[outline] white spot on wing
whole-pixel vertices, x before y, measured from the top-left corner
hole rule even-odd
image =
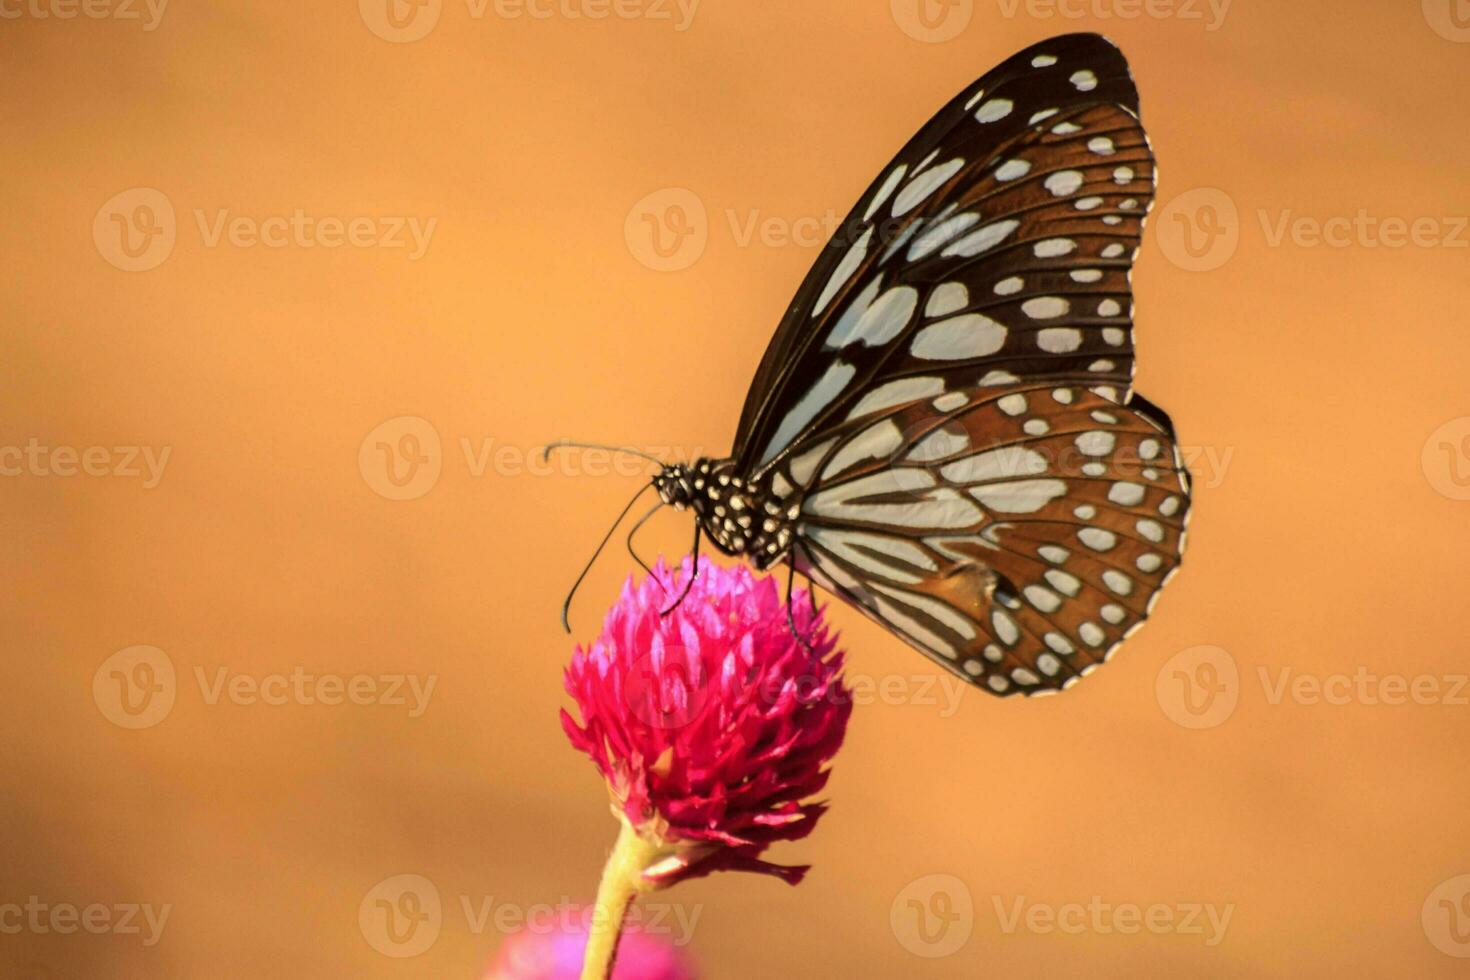
[[[980,221],[980,214],[973,212],[965,212],[933,224],[925,230],[913,241],[907,256],[908,261],[913,262],[925,258]]]
[[[817,446],[805,452],[791,461],[788,468],[793,478],[799,486],[805,487],[810,484],[815,474],[817,466],[835,444],[837,440],[833,438],[825,441]]]
[[[984,517],[981,511],[970,502],[947,488],[937,488],[935,479],[928,471],[907,467],[895,467],[821,490],[808,498],[805,503],[806,510],[817,515],[845,521],[863,521],[919,528],[958,528],[974,526]],[[874,502],[861,502],[868,498],[887,498],[896,495],[908,496],[908,501],[900,503],[881,499]]]
[[[1037,242],[1033,248],[1034,255],[1039,258],[1049,258],[1065,256],[1073,252],[1077,246],[1074,240],[1066,238],[1054,238]]]
[[[828,347],[837,348],[856,343],[871,347],[881,346],[896,337],[911,320],[918,302],[918,291],[910,286],[895,286],[885,292],[854,321],[849,325],[845,319],[836,326],[826,343]]]
[[[795,437],[829,404],[839,395],[856,373],[856,367],[842,362],[833,362],[816,383],[788,413],[781,423],[762,456],[759,464],[763,465],[786,448]]]
[[[911,352],[916,357],[928,360],[959,360],[985,356],[999,351],[1005,343],[1006,331],[1004,326],[981,314],[973,313],[954,317],[928,325],[919,331],[911,344]]]
[[[919,462],[930,462],[950,457],[966,451],[971,447],[966,430],[951,431],[947,428],[941,427],[928,434],[915,445],[906,456],[907,460]]]
[[[868,392],[847,415],[849,420],[883,409],[939,394],[944,390],[943,379],[930,377],[911,377],[888,382]]]
[[[1054,196],[1063,197],[1073,194],[1080,188],[1084,180],[1084,173],[1074,170],[1067,170],[1053,174],[1046,179],[1044,185]]]
[[[1009,445],[998,450],[990,450],[965,457],[939,470],[950,483],[976,483],[1015,478],[1019,476],[1033,476],[1047,472],[1047,457],[1020,445]]]
[[[915,208],[958,172],[964,165],[964,158],[955,158],[917,175],[899,192],[893,203],[892,213],[894,217],[900,217]]]
[[[1022,310],[1025,315],[1033,319],[1053,319],[1067,314],[1070,309],[1070,302],[1061,297],[1047,296],[1030,299],[1022,304]]]
[[[1011,113],[1014,107],[1013,101],[1006,99],[992,99],[982,104],[975,114],[975,119],[982,123],[990,123],[1004,118]]]
[[[935,399],[932,404],[938,411],[949,412],[968,404],[968,396],[962,392],[951,392]]]
[[[963,308],[969,304],[969,292],[964,282],[945,282],[933,290],[926,304],[924,312],[927,317],[937,317],[947,315]]]
[[[872,239],[873,227],[870,225],[844,255],[813,307],[812,317],[820,315],[835,296],[846,284],[865,259]]]
[[[1076,447],[1083,453],[1089,456],[1104,456],[1112,452],[1116,442],[1116,437],[1111,433],[1103,431],[1090,431],[1079,435],[1075,440]]]
[[[1143,486],[1129,481],[1118,481],[1111,486],[1108,493],[1108,500],[1123,506],[1136,506],[1144,499],[1145,491]]]
[[[1031,164],[1027,161],[1019,159],[1013,159],[1001,165],[995,172],[995,179],[1002,182],[1008,182],[1024,176],[1031,171]]]
[[[1079,329],[1071,328],[1050,328],[1039,331],[1037,338],[1038,346],[1043,350],[1054,353],[1063,353],[1077,350],[1082,344],[1082,335]]]
[[[870,221],[879,208],[883,205],[902,180],[907,170],[907,164],[901,164],[890,173],[869,205],[864,215],[864,221]]]
[[[973,257],[994,247],[1004,241],[1019,225],[1018,220],[1008,219],[987,225],[948,245],[940,254],[944,257]]]
[[[904,443],[902,434],[892,419],[885,419],[867,428],[844,444],[832,458],[821,474],[824,480],[831,479],[857,464],[869,459],[881,459],[889,457]]]
[[[993,511],[1009,513],[1034,513],[1052,501],[1066,494],[1066,484],[1059,480],[1044,479],[976,486],[971,488],[969,492],[984,505]]]

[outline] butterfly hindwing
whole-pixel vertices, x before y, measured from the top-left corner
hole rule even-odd
[[[743,413],[734,451],[742,471],[755,473],[782,456],[819,443],[818,435],[849,418],[915,397],[987,383],[1047,380],[1090,384],[1125,399],[1132,373],[1130,270],[1154,188],[1154,162],[1137,115],[1137,96],[1124,59],[1112,44],[1095,35],[1069,35],[1040,43],[1004,62],[948,105],[905,147],[859,202],[804,282],[765,355]]]
[[[1118,643],[1150,613],[1156,595],[1181,561],[1189,502],[1187,477],[1162,413],[1137,411],[1079,386],[1021,385],[968,389],[889,408],[842,426],[810,467],[810,488],[803,501],[793,557],[797,567],[953,672],[997,695],[1058,690],[1104,661]]]

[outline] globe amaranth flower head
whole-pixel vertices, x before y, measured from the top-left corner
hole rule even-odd
[[[564,681],[583,718],[580,725],[564,709],[561,722],[573,745],[591,758],[606,780],[616,812],[650,845],[655,856],[643,870],[644,887],[660,887],[718,870],[746,870],[777,875],[794,885],[809,868],[772,865],[759,857],[771,843],[806,837],[826,807],[809,799],[827,784],[828,764],[843,740],[851,706],[850,692],[840,676],[844,657],[805,591],[796,591],[791,604],[800,640],[790,630],[786,601],[772,578],[757,578],[745,566],[724,567],[705,560],[682,602],[666,616],[660,614],[682,593],[693,566],[687,558],[675,576],[660,559],[652,578],[626,583],[591,649],[577,648]]]

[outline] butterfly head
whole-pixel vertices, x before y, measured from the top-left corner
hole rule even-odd
[[[681,510],[690,504],[695,495],[689,466],[682,464],[667,465],[654,477],[652,482],[663,503]]]

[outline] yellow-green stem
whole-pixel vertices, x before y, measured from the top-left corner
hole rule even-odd
[[[620,833],[604,868],[589,928],[589,933],[580,980],[606,980],[611,976],[623,923],[630,905],[640,892],[647,890],[642,878],[642,872],[657,856],[658,846],[640,837],[635,829],[620,814]]]

